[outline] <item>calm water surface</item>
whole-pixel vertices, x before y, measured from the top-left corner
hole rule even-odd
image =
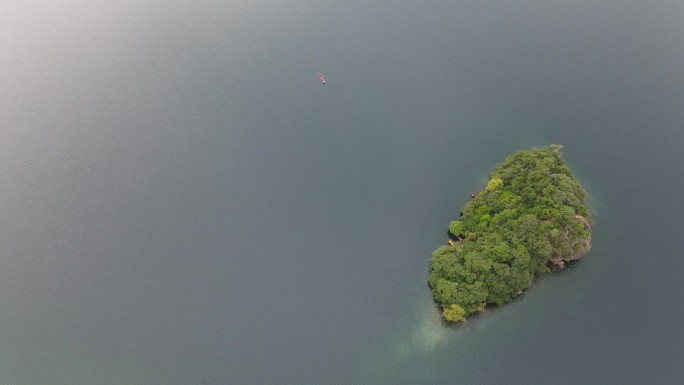
[[[280,1],[28,1],[6,1],[0,17],[0,316],[0,384],[50,385],[135,384],[675,384],[684,376],[684,322],[682,220],[684,212],[684,5],[678,1],[454,1],[450,2]],[[519,301],[453,328],[442,324],[426,283],[429,254],[445,240],[447,226],[473,191],[479,190],[495,164],[514,151],[552,143],[565,144],[565,157],[590,194],[595,218],[595,246],[586,258],[553,277],[545,277]],[[329,84],[321,86],[314,74],[324,72]]]

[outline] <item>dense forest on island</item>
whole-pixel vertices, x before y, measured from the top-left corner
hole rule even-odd
[[[578,259],[589,251],[591,240],[589,213],[585,203],[587,194],[566,164],[562,157],[560,145],[517,152],[495,168],[485,188],[464,206],[459,219],[449,224],[449,244],[434,251],[431,258],[428,281],[435,299],[441,306],[446,320],[457,322],[492,305],[497,306],[509,302],[532,284],[536,274],[547,272],[555,265],[563,267],[565,262]]]

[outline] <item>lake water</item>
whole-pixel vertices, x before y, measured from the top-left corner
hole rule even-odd
[[[0,16],[0,341],[0,385],[175,384],[675,384],[684,376],[684,247],[681,239],[684,199],[684,5],[679,1],[365,1],[255,0],[211,1],[8,1]],[[563,144],[566,159],[590,195],[595,227],[593,250],[583,260],[540,282],[514,303],[454,327],[442,324],[426,282],[430,252],[446,241],[446,231],[470,193],[481,188],[492,168],[514,151],[555,143]],[[328,78],[325,87],[315,77],[319,70]]]

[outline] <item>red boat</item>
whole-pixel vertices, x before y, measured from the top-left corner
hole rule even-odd
[[[322,73],[318,72],[317,75],[317,76],[319,80],[322,84],[326,84],[326,81]]]

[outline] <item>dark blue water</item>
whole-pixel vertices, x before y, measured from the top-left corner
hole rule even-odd
[[[0,384],[607,384],[677,384],[684,374],[682,224],[684,185],[684,7],[679,1],[536,1],[380,2],[240,1],[54,2],[34,0],[4,5],[0,40]],[[455,327],[442,324],[426,283],[430,252],[446,241],[446,230],[471,192],[480,189],[494,165],[515,151],[554,143],[564,144],[566,159],[590,194],[595,227],[593,251],[581,261],[540,282],[516,302]],[[322,87],[314,75],[324,72],[329,83]]]

